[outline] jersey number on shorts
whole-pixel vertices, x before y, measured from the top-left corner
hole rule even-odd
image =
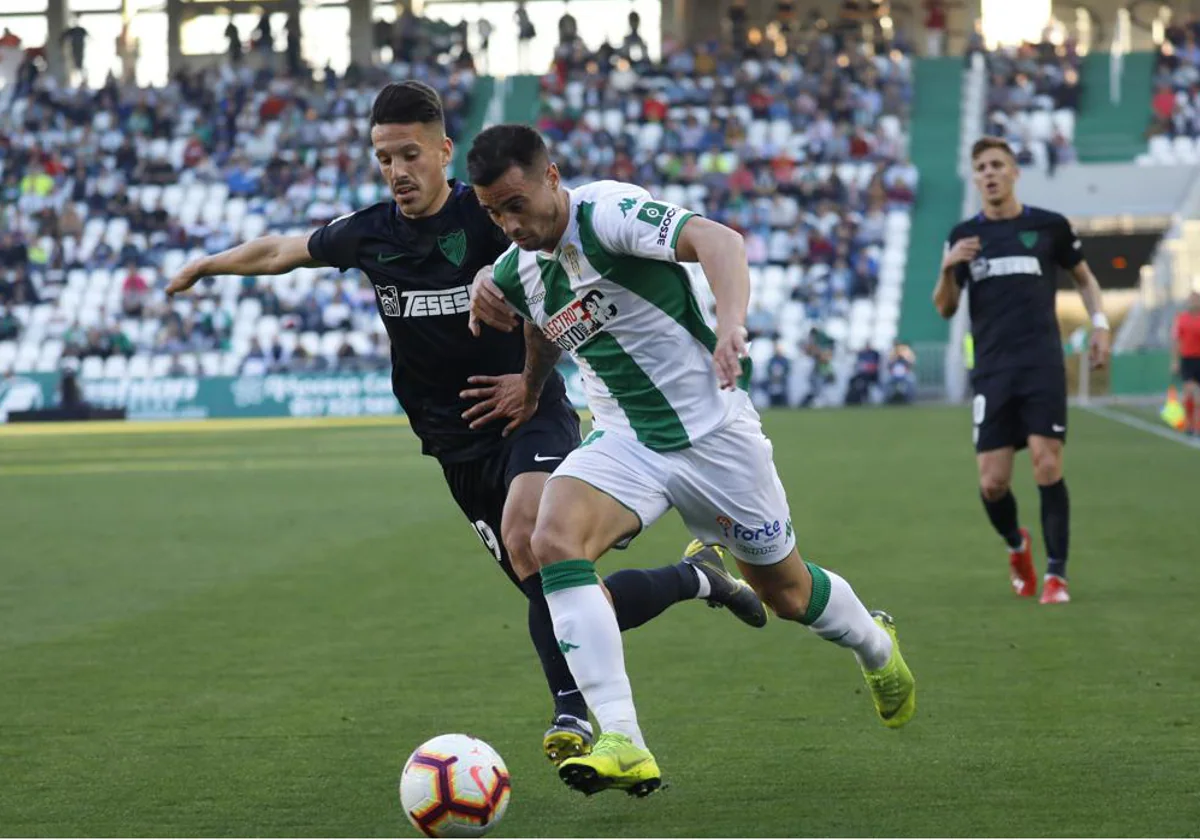
[[[984,394],[977,394],[974,398],[972,405],[973,419],[973,443],[978,443],[981,425],[984,420],[986,413],[986,398]]]
[[[491,527],[483,520],[478,520],[473,523],[473,527],[480,539],[488,550],[495,558],[499,562],[503,560],[500,543]]]

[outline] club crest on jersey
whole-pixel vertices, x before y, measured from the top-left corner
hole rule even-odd
[[[977,257],[970,262],[970,272],[972,280],[977,282],[987,277],[989,269],[988,259],[982,257]]]
[[[567,244],[562,251],[562,258],[566,262],[568,270],[574,278],[578,279],[582,276],[582,271],[578,249],[572,244]]]
[[[466,235],[464,229],[460,229],[443,235],[438,238],[439,248],[449,261],[456,266],[461,266],[466,254]]]
[[[586,343],[617,315],[617,307],[609,303],[602,292],[596,290],[588,293],[581,299],[573,301],[553,316],[544,327],[545,336],[566,352],[573,352]]]
[[[396,286],[376,286],[376,292],[379,299],[384,316],[389,317],[401,317],[401,310],[399,294]]]
[[[1023,231],[1019,233],[1018,237],[1021,243],[1028,249],[1032,249],[1037,243],[1039,235],[1037,231]]]

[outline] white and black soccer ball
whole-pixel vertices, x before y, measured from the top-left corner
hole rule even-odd
[[[476,838],[487,834],[504,816],[511,794],[510,776],[503,760],[492,747],[480,739],[464,734],[444,734],[431,739],[417,748],[408,759],[400,778],[399,791],[402,806],[411,823],[427,837]]]

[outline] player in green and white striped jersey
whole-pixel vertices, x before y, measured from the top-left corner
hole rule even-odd
[[[901,655],[890,617],[867,611],[844,578],[799,558],[783,488],[757,414],[739,381],[745,356],[749,275],[742,238],[730,229],[651,196],[640,187],[606,180],[566,190],[539,134],[525,126],[495,126],[478,135],[468,157],[469,175],[482,205],[515,244],[496,263],[491,277],[478,277],[472,296],[472,318],[501,328],[512,327],[505,303],[526,320],[528,385],[535,395],[562,350],[570,353],[580,367],[595,426],[591,435],[563,461],[546,484],[532,541],[559,644],[602,733],[590,755],[568,759],[558,769],[565,782],[587,794],[613,787],[644,796],[662,784],[658,766],[641,738],[615,617],[599,585],[593,563],[611,548],[627,542],[674,506],[700,542],[727,545],[746,579],[779,617],[804,623],[822,637],[855,651],[885,726],[903,726],[915,711],[915,683]],[[705,322],[681,262],[700,262],[718,305],[716,332]]]

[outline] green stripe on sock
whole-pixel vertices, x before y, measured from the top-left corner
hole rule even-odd
[[[598,584],[594,563],[585,559],[572,559],[553,564],[542,569],[541,574],[544,594],[548,594],[566,589]]]
[[[805,564],[808,568],[812,578],[812,590],[809,603],[806,611],[800,622],[805,625],[812,625],[823,613],[829,601],[831,590],[831,582],[825,570],[807,560]]]

